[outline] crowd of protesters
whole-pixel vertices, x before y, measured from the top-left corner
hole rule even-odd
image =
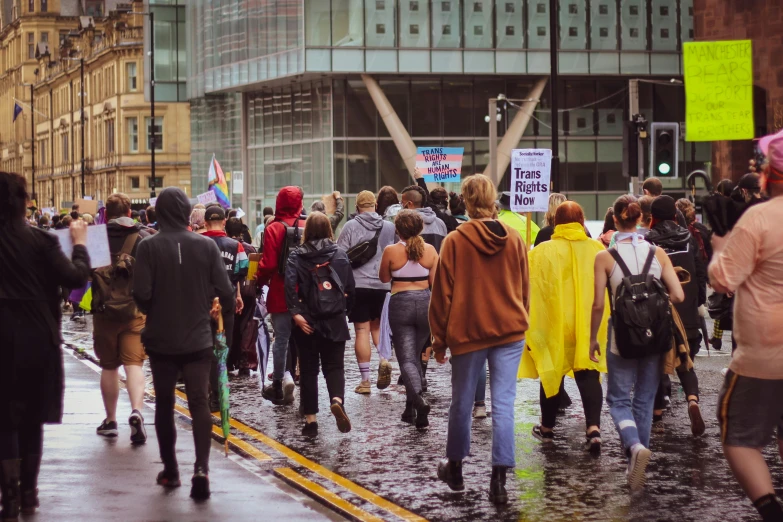
[[[59,349],[62,289],[80,289],[92,280],[95,352],[101,363],[101,390],[107,416],[96,433],[117,437],[118,368],[123,366],[131,404],[130,439],[135,445],[146,442],[143,416],[144,360],[149,357],[156,397],[155,424],[163,467],[156,481],[167,489],[181,485],[175,448],[174,389],[183,378],[191,411],[196,452],[191,497],[209,498],[209,454],[218,370],[212,348],[221,315],[229,346],[228,369],[241,377],[261,369],[248,335],[259,301],[266,306],[274,335],[273,367],[262,397],[280,408],[294,405],[298,385],[303,436],[318,436],[318,373],[324,374],[329,410],[342,434],[353,429],[346,405],[345,350],[353,329],[356,362],[360,377],[352,391],[371,395],[373,346],[379,355],[375,386],[382,390],[391,385],[395,357],[406,396],[400,420],[422,430],[429,426],[428,369],[432,355],[439,364],[450,360],[452,388],[444,459],[437,465],[437,476],[453,490],[464,490],[463,463],[470,452],[472,418],[486,416],[485,393],[489,374],[492,429],[490,499],[497,504],[507,503],[506,472],[515,465],[514,405],[518,378],[540,379],[540,419],[531,434],[543,443],[557,447],[556,418],[567,398],[563,385],[566,376],[574,377],[584,407],[584,448],[597,457],[608,440],[600,424],[604,395],[627,460],[627,479],[632,492],[644,487],[653,433],[680,428],[663,424],[671,393],[670,375],[676,374],[684,391],[692,436],[706,432],[694,362],[702,344],[731,328],[734,350],[717,411],[728,464],[764,520],[782,520],[783,512],[762,452],[776,427],[782,453],[783,405],[773,398],[783,392],[783,298],[779,288],[783,272],[783,132],[760,141],[768,162],[761,174],[748,174],[733,188],[722,182],[708,205],[711,229],[698,221],[692,201],[665,196],[660,179],[646,179],[642,196],[621,195],[607,212],[600,237],[590,238],[582,206],[560,194],[551,194],[542,228],[510,209],[511,193],[499,193],[490,179],[480,174],[465,177],[459,194],[426,183],[417,169],[411,186],[359,192],[350,216],[339,193],[332,194],[333,208],[318,200],[306,211],[301,188],[285,186],[252,233],[235,212],[218,205],[194,205],[179,188],[163,189],[154,206],[136,213],[125,194],[112,194],[96,217],[73,211],[49,216],[29,208],[25,182],[19,175],[0,173],[0,255],[0,418],[11,420],[0,428],[0,477],[4,519],[37,506],[37,475],[43,448],[42,424],[61,421],[62,365]],[[112,260],[109,269],[90,270],[86,245],[86,226],[106,223]],[[68,228],[75,249],[68,260],[48,230]],[[706,309],[716,318],[716,331],[707,335]],[[714,209],[723,207],[731,222],[720,222]],[[42,387],[35,374],[44,369],[51,376]],[[128,275],[123,288],[116,278],[123,269]],[[482,306],[475,306],[474,291],[482,291]],[[251,256],[258,267],[249,271]]]

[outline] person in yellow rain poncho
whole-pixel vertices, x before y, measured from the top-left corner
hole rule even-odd
[[[542,412],[541,423],[533,428],[533,436],[545,443],[553,442],[559,403],[559,388],[564,376],[573,373],[583,401],[586,422],[586,446],[593,453],[599,453],[601,448],[600,421],[603,393],[600,381],[600,373],[606,373],[605,348],[609,310],[605,311],[598,336],[602,341],[599,362],[592,362],[589,357],[591,312],[594,295],[594,261],[597,254],[604,249],[603,245],[587,236],[584,229],[584,212],[576,202],[566,201],[557,207],[555,218],[555,230],[551,240],[535,247],[529,255],[530,269],[530,326],[526,336],[527,342],[518,373],[519,378],[541,378],[540,402]]]

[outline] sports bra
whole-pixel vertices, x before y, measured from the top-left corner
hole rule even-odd
[[[392,282],[410,282],[429,281],[429,269],[425,268],[417,261],[408,260],[404,266],[397,270],[392,270]],[[405,241],[399,241],[399,244],[405,245]]]

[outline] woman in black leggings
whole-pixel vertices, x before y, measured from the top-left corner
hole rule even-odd
[[[24,177],[0,171],[0,257],[0,387],[0,488],[2,492],[2,520],[16,520],[21,512],[32,515],[38,506],[37,481],[43,446],[43,423],[61,423],[64,385],[60,324],[61,316],[59,287],[78,288],[84,286],[90,273],[90,262],[86,247],[86,224],[79,219],[70,225],[70,235],[74,247],[70,260],[65,256],[55,236],[25,223],[25,212],[29,200]]]
[[[384,251],[378,276],[383,283],[392,282],[392,295],[389,305],[389,320],[395,353],[399,362],[407,397],[405,410],[402,416],[404,422],[415,423],[417,428],[427,427],[430,406],[422,396],[423,373],[421,359],[421,350],[430,336],[428,313],[430,298],[430,288],[439,256],[433,246],[425,243],[420,235],[423,229],[423,220],[416,211],[405,210],[398,212],[395,222],[396,231],[400,239],[399,243],[387,247]]]

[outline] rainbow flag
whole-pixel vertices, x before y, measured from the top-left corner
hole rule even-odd
[[[213,154],[210,164],[208,178],[209,190],[214,192],[218,203],[224,208],[230,208],[230,202],[227,182],[224,174],[216,158],[215,154]]]

